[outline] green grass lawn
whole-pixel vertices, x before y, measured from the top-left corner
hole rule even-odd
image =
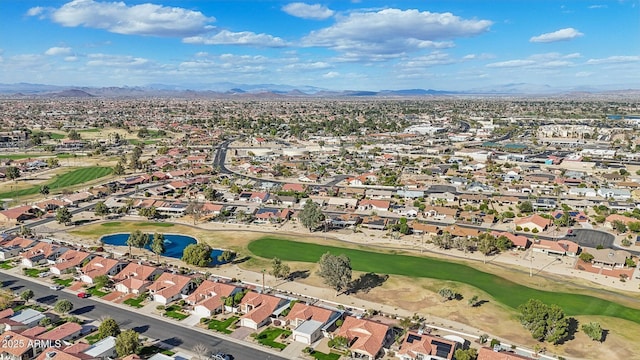
[[[428,278],[464,283],[485,291],[496,300],[514,309],[530,299],[538,299],[547,304],[558,304],[568,316],[583,315],[598,315],[615,317],[632,321],[640,324],[640,310],[628,307],[597,297],[579,294],[544,291],[521,285],[501,277],[478,270],[466,265],[433,258],[375,252],[298,242],[269,237],[265,237],[249,243],[248,248],[254,255],[269,259],[277,257],[284,261],[296,261],[317,263],[323,253],[330,252],[335,255],[344,254],[350,258],[353,270],[366,272]]]
[[[12,269],[15,266],[11,265],[11,261],[3,261],[1,262],[0,263],[0,268],[6,270]]]
[[[256,340],[261,344],[274,348],[282,350],[282,349],[286,348],[286,344],[281,343],[274,341],[282,334],[287,334],[287,336],[291,336],[291,331],[289,330],[278,328],[269,327],[256,336]]]
[[[100,340],[99,335],[99,334],[96,330],[96,332],[90,335],[85,337],[85,339],[89,344],[93,344],[99,341]]]
[[[234,331],[228,329],[228,327],[234,324],[238,321],[239,317],[233,316],[224,321],[221,321],[213,319],[208,322],[208,329],[217,331],[226,334],[230,334]]]
[[[82,155],[66,153],[59,153],[55,156],[59,159],[71,159],[79,157],[84,157],[87,155]]]
[[[181,307],[177,305],[171,305],[165,309],[164,315],[178,320],[182,320],[188,317],[188,315],[181,312]]]
[[[0,159],[7,159],[16,160],[34,158],[38,158],[46,156],[48,156],[51,154],[41,153],[32,153],[28,154],[24,153],[18,154],[8,154],[0,153]]]
[[[77,131],[80,133],[90,133],[99,132],[103,130],[104,129],[96,128],[91,128],[89,129],[82,129]]]
[[[100,297],[106,296],[110,292],[105,292],[97,289],[94,287],[90,287],[85,290],[85,292],[91,295],[91,296]]]
[[[149,296],[145,293],[143,293],[138,296],[138,297],[125,300],[123,303],[133,307],[139,308],[143,307],[142,302]]]
[[[147,358],[154,354],[161,353],[165,355],[172,356],[176,353],[174,351],[168,350],[162,349],[162,348],[155,345],[149,345],[151,346],[146,346],[141,348],[138,352],[138,356],[139,355],[143,358]]]
[[[315,351],[310,355],[314,358],[318,360],[337,360],[340,358],[340,354],[331,353],[327,354],[317,351]]]
[[[104,167],[95,166],[91,167],[86,167],[75,169],[69,172],[59,175],[58,175],[45,184],[49,186],[51,192],[76,185],[84,183],[109,175],[112,171],[112,167]],[[39,193],[41,186],[38,185],[27,188],[8,192],[0,193],[0,198],[16,198],[22,196],[34,195]]]
[[[34,268],[24,268],[23,271],[24,274],[30,277],[38,278],[38,275],[41,273],[46,271],[47,270],[43,270]]]
[[[73,281],[74,281],[73,278],[66,279],[62,279],[58,278],[59,279],[54,279],[54,283],[67,287],[70,286]]]

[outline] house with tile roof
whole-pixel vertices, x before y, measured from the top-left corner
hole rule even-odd
[[[513,244],[516,249],[527,249],[531,245],[531,241],[528,237],[520,235],[513,234],[509,232],[491,231],[491,235],[497,238],[503,236],[509,239]]]
[[[68,248],[45,242],[37,242],[36,244],[20,254],[22,265],[26,267],[33,267],[39,265],[45,264],[48,262],[55,262],[58,257],[68,250]]]
[[[205,280],[196,288],[194,292],[184,299],[190,305],[194,306],[193,313],[205,317],[209,317],[224,310],[224,302],[226,298],[233,296],[237,293],[242,291],[243,288],[230,284]]]
[[[324,308],[299,302],[296,302],[290,310],[284,320],[292,330],[292,340],[310,345],[322,337],[325,330],[343,315],[342,313]]]
[[[80,280],[85,283],[89,284],[93,284],[95,278],[102,275],[106,275],[111,278],[120,272],[128,264],[125,262],[120,260],[101,257],[102,256],[96,256],[80,269]]]
[[[0,212],[0,223],[4,223],[9,225],[23,222],[23,221],[35,218],[37,209],[36,209],[29,205],[23,205],[25,206],[20,206],[1,211]]]
[[[460,343],[437,336],[433,336],[428,334],[424,334],[413,331],[408,331],[405,336],[400,346],[400,349],[396,352],[396,356],[402,360],[423,360],[427,359],[442,360],[453,360],[455,351],[462,345]]]
[[[356,358],[372,360],[383,356],[385,352],[385,347],[388,347],[393,341],[393,337],[391,329],[388,325],[365,319],[347,316],[342,325],[338,330],[334,332],[334,336],[342,336],[347,338],[349,342],[349,348],[352,357]]]
[[[143,293],[156,277],[160,276],[164,271],[160,268],[141,264],[133,262],[129,263],[117,274],[112,279],[115,283],[115,287],[116,291],[127,294],[131,293],[135,294],[139,294]]]
[[[255,330],[269,323],[274,316],[275,318],[274,312],[281,307],[286,305],[288,301],[284,299],[270,295],[253,292],[248,292],[243,298],[240,304],[240,309],[245,314],[240,317],[240,326],[247,327]]]
[[[574,257],[578,255],[580,248],[578,244],[574,242],[567,240],[560,240],[556,241],[550,240],[536,239],[533,243],[531,247],[532,251],[542,253],[549,255],[564,256],[569,256]]]
[[[34,360],[91,360],[96,358],[94,358],[81,353],[73,353],[64,349],[64,350],[57,347],[48,347]]]
[[[153,301],[166,305],[173,301],[183,298],[185,298],[196,288],[196,284],[193,279],[187,276],[165,272],[148,287],[148,289],[153,297]]]
[[[514,221],[515,225],[519,226],[524,229],[527,228],[531,230],[535,229],[539,232],[543,231],[553,224],[551,219],[545,218],[537,214],[534,214],[530,216],[517,219]]]
[[[4,344],[10,344],[13,346],[0,346],[0,358],[6,360],[27,360],[32,359],[41,353],[43,349],[38,342],[35,342],[33,338],[22,335],[13,331],[6,331],[2,333],[2,340]]]
[[[82,326],[74,322],[67,322],[49,331],[38,336],[39,339],[44,340],[48,340],[53,342],[60,341],[71,341],[76,339],[81,336],[82,332]]]
[[[97,255],[82,251],[70,249],[61,255],[56,259],[54,264],[50,266],[50,273],[57,275],[61,275],[65,273],[73,272],[77,267],[81,267],[85,261],[89,261]]]

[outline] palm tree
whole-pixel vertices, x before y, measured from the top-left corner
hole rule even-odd
[[[165,252],[166,251],[166,247],[164,241],[164,235],[160,233],[154,233],[153,238],[151,245],[151,248],[152,252],[156,254],[157,258],[157,263],[159,264],[160,263],[159,256]]]

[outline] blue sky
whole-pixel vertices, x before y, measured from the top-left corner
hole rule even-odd
[[[85,86],[135,86],[151,84],[168,84],[194,87],[209,83],[230,82],[241,84],[282,84],[340,90],[428,89],[451,90],[487,89],[509,84],[522,83],[566,89],[596,88],[605,89],[640,88],[640,0],[527,0],[430,0],[293,2],[289,1],[137,0],[110,1],[96,0],[0,0],[0,83],[32,83]]]

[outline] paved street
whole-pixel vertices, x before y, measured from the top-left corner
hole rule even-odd
[[[51,305],[61,299],[67,299],[73,303],[74,309],[70,314],[97,320],[105,316],[113,317],[123,329],[134,329],[145,337],[157,339],[170,346],[177,347],[190,351],[197,344],[204,344],[212,351],[221,351],[233,355],[235,360],[272,359],[285,359],[265,352],[217,337],[212,333],[205,333],[177,324],[155,318],[142,313],[107,304],[93,299],[80,299],[73,292],[49,290],[48,286],[16,277],[2,271],[1,276],[2,286],[15,292],[19,293],[28,288],[34,291],[34,300],[40,303]]]

